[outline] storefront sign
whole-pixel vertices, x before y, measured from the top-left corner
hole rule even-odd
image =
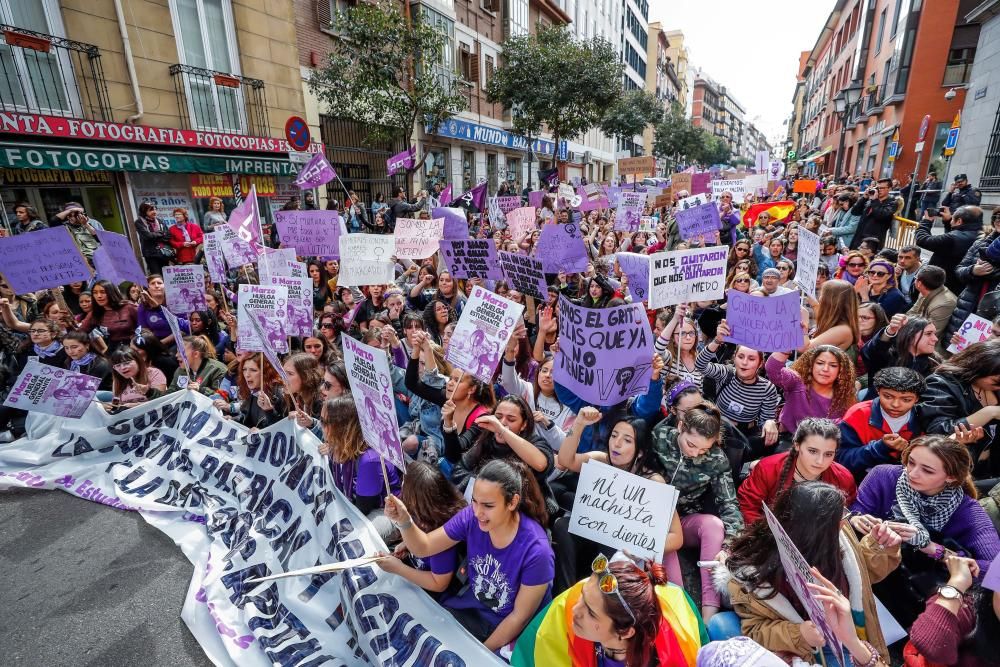
[[[33,169],[3,169],[0,173],[0,183],[7,185],[25,185],[74,184],[87,185],[110,184],[111,180],[109,172],[103,171],[64,170]]]
[[[109,149],[103,150],[90,150],[61,146],[37,145],[11,145],[0,148],[0,168],[19,169],[23,168],[69,170],[143,172],[157,173],[258,174],[277,176],[295,176],[299,168],[286,159],[213,157],[187,154],[163,153],[150,153]]]
[[[191,212],[192,208],[189,191],[185,189],[157,188],[133,188],[133,193],[137,202],[148,202],[160,209],[171,211],[175,208],[184,208]]]
[[[24,113],[2,112],[0,116],[0,132],[37,137],[51,137],[101,141],[112,141],[137,144],[156,144],[201,149],[245,151],[269,153],[286,153],[295,149],[283,138],[275,138],[169,128],[161,128]],[[323,152],[322,144],[314,142],[307,148],[311,152]]]
[[[223,175],[196,174],[191,176],[191,192],[194,199],[211,197],[228,198],[234,197],[232,177]],[[277,193],[275,178],[268,176],[245,176],[240,178],[240,192],[248,192],[251,185],[256,186],[257,196],[272,197]]]
[[[522,137],[508,131],[465,121],[452,119],[441,124],[436,133],[438,136],[479,143],[509,148],[515,150],[522,151],[527,149],[527,141]],[[554,145],[552,141],[537,138],[532,144],[533,151],[541,156],[552,156]],[[561,140],[559,147],[559,157],[562,161],[568,158],[568,143]],[[429,134],[433,133],[431,127],[427,126],[424,130]]]

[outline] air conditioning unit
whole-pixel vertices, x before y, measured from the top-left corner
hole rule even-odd
[[[592,152],[590,151],[586,151],[583,155],[583,162],[584,164],[588,164],[592,159]]]

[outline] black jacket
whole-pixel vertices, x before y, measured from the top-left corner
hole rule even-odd
[[[138,218],[135,222],[135,227],[140,240],[142,257],[160,257],[156,247],[165,244],[169,244],[170,238],[168,227],[163,221],[158,221],[157,229],[154,231],[151,226],[150,221],[144,218]]]
[[[975,223],[965,222],[958,227],[952,228],[948,222],[944,222],[945,234],[931,235],[932,219],[926,219],[921,220],[914,234],[915,244],[919,247],[934,252],[929,263],[946,270],[946,279],[945,284],[949,290],[956,294],[961,291],[963,283],[953,269],[965,258],[967,252],[979,235],[982,228],[982,222]]]
[[[884,201],[876,199],[868,199],[862,196],[851,210],[852,214],[861,216],[856,232],[850,244],[850,248],[856,249],[865,237],[875,237],[885,244],[887,234],[892,225],[897,206],[897,198],[891,196]]]
[[[102,356],[96,356],[89,364],[80,368],[78,372],[95,377],[100,378],[101,382],[98,389],[109,391],[112,389],[112,369],[109,361]],[[72,360],[67,357],[64,364],[64,368],[70,369]]]
[[[992,241],[1000,236],[996,231],[973,242],[967,251],[964,257],[955,269],[946,269],[950,277],[953,273],[957,280],[964,288],[959,292],[952,291],[958,295],[958,301],[944,336],[944,341],[949,341],[952,335],[957,331],[968,316],[976,312],[981,298],[983,294],[996,288],[1000,280],[1000,268],[996,268],[989,274],[985,276],[976,276],[971,272],[979,257],[979,249],[988,247]]]
[[[981,201],[981,192],[970,185],[969,185],[946,194],[941,204],[942,207],[949,207],[952,212],[956,211],[958,207],[965,205],[979,205]]]
[[[983,406],[976,398],[971,385],[961,383],[953,376],[943,373],[935,373],[928,376],[926,389],[917,408],[918,418],[923,432],[946,435],[953,434],[956,425],[963,424],[968,425],[967,416],[980,410]],[[980,453],[988,447],[995,449],[1000,441],[1000,424],[994,422],[985,429],[984,438],[970,446],[973,460],[977,461]],[[999,457],[990,456],[988,476],[995,476],[1000,466],[1000,461],[992,460]]]
[[[239,419],[240,423],[249,428],[263,429],[276,423],[288,415],[283,390],[278,386],[269,396],[274,407],[272,411],[266,412],[260,408],[256,396],[252,396],[241,402]]]
[[[408,214],[416,213],[423,209],[426,200],[419,200],[416,204],[411,204],[402,199],[395,199],[389,208],[391,220],[386,221],[389,228],[387,233],[391,233],[394,228],[395,220],[408,217]]]

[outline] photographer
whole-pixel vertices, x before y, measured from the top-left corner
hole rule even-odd
[[[934,252],[928,264],[943,268],[947,273],[945,284],[950,291],[957,294],[961,292],[963,285],[954,269],[961,263],[967,252],[979,235],[983,227],[983,213],[981,207],[969,205],[958,208],[953,215],[944,207],[941,212],[945,233],[938,235],[931,235],[933,220],[930,210],[925,212],[924,216],[914,234],[914,242],[918,247]]]
[[[891,227],[896,212],[897,198],[890,197],[891,179],[879,179],[876,185],[868,187],[851,210],[852,214],[860,216],[860,221],[850,244],[850,248],[855,249],[859,246],[862,240],[868,237],[876,237],[884,246],[888,232]]]

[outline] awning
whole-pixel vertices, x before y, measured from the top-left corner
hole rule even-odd
[[[823,157],[829,153],[833,151],[833,146],[828,146],[813,154],[807,156],[802,159],[806,162],[813,162]]]

